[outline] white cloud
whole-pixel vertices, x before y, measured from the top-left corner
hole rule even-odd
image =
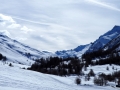
[[[20,24],[16,24],[16,23],[12,18],[12,17],[6,15],[0,14],[0,18],[1,22],[0,23],[3,27],[8,28],[12,28],[10,29],[15,28],[21,27]]]
[[[10,23],[14,23],[15,22],[12,18],[12,17],[1,14],[0,15],[0,20],[6,22],[10,21],[8,22]]]
[[[19,24],[14,23],[10,25],[6,28],[12,28],[10,29],[14,28],[12,29],[17,28],[21,27],[21,25]]]
[[[6,23],[2,21],[0,24],[1,26],[5,26],[6,24]]]
[[[0,26],[0,33],[4,34],[12,38],[23,41],[28,39],[26,38],[28,37],[22,37],[24,36],[29,32],[33,31],[34,30],[30,29],[26,26],[18,24],[17,23],[12,17],[6,15],[0,14],[0,21],[1,19]]]
[[[27,33],[33,31],[33,30],[26,27],[27,26],[22,26],[24,27],[21,27],[21,30],[25,33]]]

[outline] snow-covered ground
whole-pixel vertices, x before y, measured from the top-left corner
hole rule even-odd
[[[22,67],[28,67],[24,65],[25,66],[18,65],[13,63],[14,68],[7,65],[9,64],[2,65],[4,64],[0,62],[0,90],[89,90],[87,89],[92,90],[118,90],[118,88],[114,88],[110,86],[106,86],[100,87],[102,86],[97,86],[93,85],[93,82],[92,81],[86,82],[82,79],[82,84],[80,85],[76,85],[74,82],[74,81],[76,77],[77,76],[64,77],[56,76],[52,75],[44,74],[38,72],[26,70],[24,69],[19,68]],[[84,84],[86,84],[88,83],[90,84],[85,86]]]
[[[120,66],[116,65],[111,64],[113,65],[109,66],[111,65],[103,65],[91,66],[87,67],[87,71],[83,71],[86,73],[84,74],[88,74],[88,73],[92,68],[94,72],[96,74],[102,73],[109,74],[111,74],[112,72],[119,71],[120,71]],[[108,67],[109,70],[105,69]],[[114,70],[113,68],[114,66]]]

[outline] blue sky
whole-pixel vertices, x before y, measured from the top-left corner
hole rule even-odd
[[[10,0],[8,3],[8,0],[0,0],[0,7],[1,5],[0,12],[0,32],[2,32],[12,38],[22,42],[28,45],[40,50],[44,50],[53,52],[59,50],[63,50],[72,49],[80,45],[88,44],[88,43],[92,42],[98,38],[98,37],[114,27],[114,25],[120,25],[120,17],[119,19],[120,13],[120,0]]]

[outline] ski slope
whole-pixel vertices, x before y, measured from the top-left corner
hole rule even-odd
[[[0,90],[88,90],[89,87],[89,90],[118,90],[118,89],[108,86],[101,87],[99,86],[94,86],[92,83],[92,81],[90,81],[89,85],[83,85],[85,84],[83,81],[81,85],[76,85],[74,82],[76,76],[64,77],[56,76],[52,75],[44,74],[38,72],[26,70],[24,69],[19,68],[22,67],[26,67],[24,66],[23,66],[15,64],[14,67],[7,66],[9,65],[7,64],[3,65],[3,63],[0,63]]]

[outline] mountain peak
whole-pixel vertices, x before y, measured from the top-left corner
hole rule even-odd
[[[100,36],[101,37],[113,34],[115,33],[120,34],[120,26],[116,25],[112,28],[112,29],[105,33],[104,35]]]
[[[116,25],[115,25],[112,30],[118,31],[119,29],[120,31],[120,26]]]
[[[119,25],[115,25],[114,27],[120,27]]]
[[[112,30],[108,31],[107,34],[111,34],[116,33],[120,34],[120,26],[116,25],[115,25]]]

